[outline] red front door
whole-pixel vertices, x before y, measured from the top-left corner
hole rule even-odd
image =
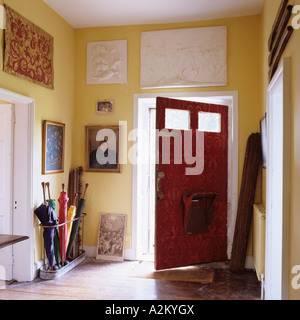
[[[185,266],[201,263],[216,261],[223,261],[227,259],[227,182],[228,160],[228,107],[224,106],[192,102],[163,98],[157,98],[157,126],[159,158],[156,168],[157,184],[155,243],[155,269],[159,270]]]

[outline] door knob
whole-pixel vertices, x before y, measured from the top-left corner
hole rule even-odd
[[[157,177],[157,200],[159,200],[160,201],[165,199],[164,193],[160,190],[160,180],[164,178],[165,178],[165,173],[163,172],[158,172]]]

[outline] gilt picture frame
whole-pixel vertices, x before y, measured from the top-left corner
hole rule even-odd
[[[50,121],[44,120],[43,123],[42,151],[42,174],[49,174],[64,173],[65,144],[65,124],[57,122]]]
[[[120,173],[119,150],[119,142],[120,126],[86,126],[86,132],[85,155],[85,170],[88,172],[101,172]]]
[[[97,101],[96,108],[96,113],[100,115],[113,115],[114,113],[114,101],[110,100],[111,101],[106,100],[104,101]]]

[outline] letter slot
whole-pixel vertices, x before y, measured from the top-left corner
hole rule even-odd
[[[218,194],[214,192],[198,191],[185,190],[183,193],[183,202],[184,206],[183,219],[183,226],[185,234],[193,234],[204,233],[209,232],[212,222],[215,206],[216,199]]]

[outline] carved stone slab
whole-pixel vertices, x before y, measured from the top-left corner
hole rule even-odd
[[[111,41],[95,42],[91,42],[87,44],[87,84],[122,84],[127,83],[127,40],[121,40],[119,41]]]
[[[141,38],[141,72],[140,85],[142,89],[153,88],[182,87],[222,86],[227,85],[227,29],[224,25],[220,27],[190,28],[173,30],[143,32]]]

